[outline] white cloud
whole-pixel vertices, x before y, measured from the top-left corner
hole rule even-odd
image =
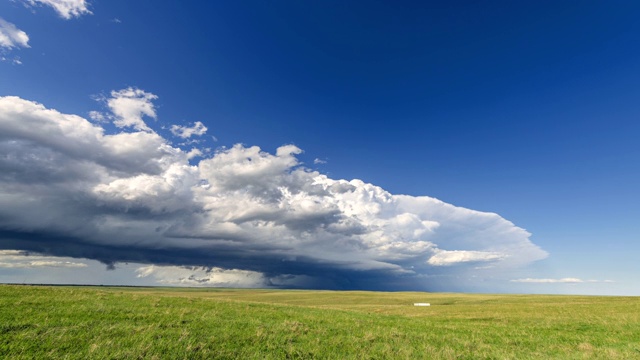
[[[109,121],[109,117],[103,113],[98,111],[90,111],[88,114],[90,119],[97,122],[104,123]]]
[[[8,22],[1,18],[0,19],[0,49],[3,48],[9,49],[17,47],[22,47],[27,48],[31,47],[28,44],[29,38],[27,34],[23,31],[19,29],[13,24]]]
[[[317,158],[315,159],[314,159],[313,163],[316,164],[326,164],[327,162],[327,161]]]
[[[0,268],[27,268],[50,267],[80,268],[88,266],[83,263],[74,262],[66,261],[44,260],[33,260],[35,261],[13,262],[0,262]]]
[[[79,17],[86,14],[93,14],[88,8],[89,3],[85,0],[24,0],[29,4],[33,6],[39,5],[43,5],[52,7],[61,17],[68,20],[74,17]]]
[[[156,114],[154,105],[152,101],[158,98],[157,96],[139,89],[130,87],[126,89],[111,92],[111,98],[107,99],[107,104],[113,114],[114,118],[113,124],[118,127],[123,128],[130,127],[136,130],[152,131],[143,120],[143,116],[147,116],[156,119]]]
[[[6,233],[0,239],[0,247],[50,253],[54,255],[96,259],[106,263],[125,262],[187,266],[200,268],[198,275],[169,276],[169,270],[152,269],[170,281],[210,281],[203,269],[236,269],[239,273],[217,270],[212,273],[234,274],[248,281],[324,287],[385,287],[395,282],[419,286],[416,282],[433,273],[476,273],[477,262],[492,266],[496,274],[544,258],[548,254],[529,241],[529,233],[497,215],[456,207],[433,198],[391,194],[380,187],[357,180],[337,180],[302,167],[296,156],[303,151],[292,144],[282,146],[273,154],[262,151],[259,147],[238,145],[222,149],[192,165],[193,158],[202,154],[200,149],[183,150],[176,148],[145,124],[141,116],[157,117],[153,103],[157,96],[138,89],[129,88],[112,92],[107,104],[116,125],[133,128],[131,132],[108,134],[99,124],[75,115],[64,114],[34,102],[15,97],[0,97],[0,173],[0,230]],[[415,275],[414,283],[405,279]]]
[[[601,282],[610,283],[614,281],[608,280],[584,280],[577,278],[562,278],[558,279],[546,278],[525,278],[523,279],[518,279],[510,280],[511,282],[524,283],[537,283],[541,284],[556,283],[567,283],[571,284],[580,283],[596,283]]]
[[[87,267],[87,264],[74,261],[69,261],[70,259],[65,260],[57,257],[51,257],[35,255],[30,254],[23,251],[7,250],[0,250],[0,268],[40,268],[44,267],[67,268],[80,268]]]
[[[302,287],[317,284],[318,280],[308,276],[284,275],[269,277],[264,274],[259,272],[235,269],[226,269],[215,267],[193,266],[167,266],[150,265],[138,267],[135,271],[137,278],[152,278],[156,283],[177,286],[202,287],[222,287],[245,288],[269,288],[292,287]]]
[[[187,158],[190,159],[203,156],[204,154],[200,149],[194,148],[187,153]]]
[[[437,266],[448,266],[462,263],[475,262],[485,262],[501,260],[507,257],[507,255],[498,252],[476,251],[457,250],[451,251],[440,250],[427,261],[430,265]]]
[[[4,56],[0,56],[0,61],[5,62],[9,62],[13,64],[14,65],[22,65],[22,62],[19,57],[15,56],[12,58],[8,58]],[[0,49],[0,53],[1,51],[3,49]]]
[[[181,138],[185,139],[189,138],[194,135],[200,136],[206,133],[207,128],[202,122],[196,121],[192,127],[175,125],[172,125],[170,129],[173,134]]]
[[[268,280],[262,273],[235,269],[231,270],[213,267],[193,267],[161,266],[151,265],[141,267],[136,270],[137,276],[142,278],[152,276],[158,283],[180,286],[224,287],[256,288],[269,286]]]

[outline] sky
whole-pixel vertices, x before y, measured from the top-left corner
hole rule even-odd
[[[0,0],[0,283],[32,283],[443,291],[457,292],[640,295],[640,140],[640,27],[638,2],[472,1],[181,2],[150,0]]]

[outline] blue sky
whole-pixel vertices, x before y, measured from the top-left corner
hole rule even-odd
[[[640,130],[640,48],[640,4],[631,1],[599,2],[331,2],[222,2],[2,0],[0,6],[0,95],[6,97],[2,143],[4,180],[1,185],[0,244],[6,260],[0,260],[0,281],[154,284],[193,284],[189,278],[211,285],[395,289],[457,291],[610,294],[640,294],[639,234]],[[37,103],[60,114],[76,114],[108,134],[141,132],[151,146],[169,146],[185,153],[168,159],[150,150],[108,160],[131,162],[126,171],[101,158],[78,160],[98,147],[62,151],[60,146],[73,135],[64,129],[56,146],[44,140],[56,117],[36,107]],[[425,203],[392,197],[393,210],[379,197],[354,200],[329,188],[340,179],[363,181],[349,185],[365,194],[373,191],[367,183],[394,195],[427,196],[478,214],[458,216],[455,224]],[[142,176],[169,178],[169,174],[197,179],[186,191],[171,184],[167,194],[157,191],[140,195]],[[225,204],[246,203],[254,207],[273,205],[252,229]],[[52,214],[72,206],[94,215],[86,220],[94,229],[62,225]],[[243,229],[228,236],[246,244],[223,248],[206,240],[227,220]],[[164,229],[156,240],[143,234],[149,223],[194,225],[194,234],[173,235]],[[183,164],[181,175],[139,166],[158,155],[159,163]],[[27,216],[38,212],[10,194],[30,194],[48,223],[36,223]],[[410,214],[424,223],[409,235],[403,234],[401,214]],[[171,208],[171,216],[154,210],[158,201],[190,203],[192,208]],[[206,133],[180,137],[177,126],[193,129],[197,121],[207,128]],[[251,158],[266,169],[251,180],[243,176],[256,169],[238,159]],[[59,171],[89,180],[81,186],[70,180],[55,185]],[[108,253],[97,229],[120,238]],[[304,225],[279,215],[307,211]],[[70,194],[86,194],[87,203],[67,204]],[[200,239],[186,248],[165,238]],[[306,187],[319,185],[318,175],[325,175],[323,195]],[[160,248],[175,250],[176,258],[148,250]],[[359,231],[332,229],[356,221]],[[284,258],[297,259],[295,265],[273,267]],[[102,227],[119,210],[117,227]],[[35,126],[30,134],[16,130],[29,121]],[[292,239],[287,245],[272,240],[272,235]],[[192,189],[205,183],[211,185],[206,194]],[[48,168],[43,159],[55,159],[56,172]],[[360,251],[341,248],[352,241]],[[130,125],[142,120],[148,131]],[[483,213],[498,214],[486,224]],[[200,149],[202,156],[186,156],[193,149]],[[262,153],[250,155],[252,146],[260,146]],[[258,257],[255,249],[263,249],[270,256]],[[362,210],[374,203],[383,210]],[[213,282],[211,273],[228,280]],[[353,264],[339,257],[348,252]],[[244,166],[245,172],[224,171]],[[194,221],[195,213],[209,216]],[[139,256],[126,257],[133,248]],[[280,194],[265,198],[266,191]]]

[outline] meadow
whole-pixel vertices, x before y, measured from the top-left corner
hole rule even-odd
[[[275,290],[94,287],[0,285],[0,359],[15,359],[640,359],[640,297],[622,297],[522,295],[493,295],[399,292],[354,292]],[[414,302],[429,302],[430,307],[414,307]]]

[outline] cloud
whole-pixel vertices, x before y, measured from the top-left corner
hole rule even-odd
[[[19,29],[13,24],[8,22],[1,18],[0,19],[0,48],[10,49],[18,47],[28,48],[30,47],[28,43],[29,39],[28,35],[23,31]]]
[[[0,268],[40,268],[44,267],[65,268],[81,268],[89,266],[84,263],[72,261],[64,261],[57,257],[51,257],[32,255],[24,251],[6,250],[0,250]]]
[[[317,158],[315,158],[313,162],[315,164],[326,164],[327,162],[327,161]]]
[[[458,250],[450,251],[440,250],[427,261],[430,265],[437,266],[449,266],[462,263],[475,262],[488,262],[497,260],[501,260],[507,257],[508,255],[496,252],[478,251],[470,251]]]
[[[109,116],[104,114],[104,113],[97,111],[90,111],[88,114],[90,119],[96,122],[105,123],[110,121]]]
[[[138,268],[136,271],[138,277],[154,277],[158,283],[179,286],[225,287],[253,288],[266,287],[270,285],[269,281],[263,274],[258,272],[233,269],[230,270],[212,267],[191,267],[161,266],[151,265]]]
[[[113,91],[105,101],[111,113],[104,115],[129,132],[109,133],[99,124],[75,115],[65,114],[20,97],[0,97],[0,184],[0,249],[24,250],[48,255],[98,260],[109,265],[120,262],[154,265],[142,273],[175,282],[217,283],[218,273],[253,285],[329,288],[410,289],[430,289],[431,279],[463,275],[496,276],[546,257],[546,253],[529,240],[530,233],[497,215],[458,207],[427,196],[418,197],[392,194],[377,186],[358,180],[338,180],[303,167],[297,157],[303,151],[294,145],[283,145],[271,154],[255,146],[236,145],[205,156],[206,151],[175,147],[145,124],[144,116],[155,119],[154,95],[135,88]],[[479,271],[475,266],[480,262],[489,269]],[[196,156],[204,157],[191,164]]]
[[[123,128],[131,127],[136,130],[140,130],[151,131],[144,121],[142,116],[147,116],[156,120],[156,114],[154,105],[152,101],[158,98],[157,96],[139,89],[128,87],[130,88],[111,92],[111,98],[107,99],[107,104],[115,119],[113,123],[118,127]]]
[[[174,135],[179,137],[185,139],[189,138],[194,135],[200,136],[206,133],[207,128],[202,122],[196,121],[192,127],[173,125],[171,126],[170,130]]]
[[[9,62],[13,64],[14,65],[22,65],[22,62],[19,57],[16,56],[12,58],[8,58],[4,56],[0,56],[0,61],[5,62]],[[0,47],[0,53],[2,53],[2,49]]]
[[[603,280],[605,281],[597,280],[584,280],[577,278],[565,278],[557,279],[543,278],[539,279],[533,278],[527,278],[523,279],[518,279],[510,280],[511,282],[524,283],[536,283],[540,284],[559,283],[567,283],[571,284],[582,283],[590,283],[605,282],[609,283],[613,281],[609,280]]]
[[[322,287],[322,280],[303,275],[292,275],[288,274],[269,277],[260,272],[235,269],[226,269],[214,267],[180,266],[166,266],[150,265],[138,267],[135,272],[138,278],[152,278],[155,283],[176,286],[201,287],[223,287],[246,288],[291,288]]]
[[[68,20],[74,17],[79,17],[86,14],[93,14],[88,8],[88,2],[85,0],[25,0],[27,4],[32,6],[43,5],[52,7],[61,17]]]

